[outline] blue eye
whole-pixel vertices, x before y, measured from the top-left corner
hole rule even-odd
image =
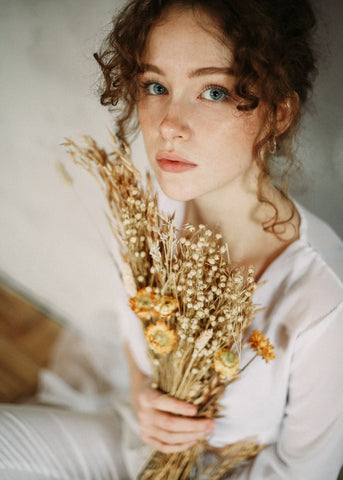
[[[167,89],[162,85],[160,83],[154,82],[149,82],[143,85],[144,90],[145,89],[148,94],[153,95],[164,95],[167,93]]]
[[[225,100],[228,96],[228,92],[225,90],[221,88],[217,87],[212,87],[205,90],[204,90],[201,96],[205,99],[207,100],[214,101],[221,101]]]

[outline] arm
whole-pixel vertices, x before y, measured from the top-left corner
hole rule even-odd
[[[340,468],[343,462],[343,359],[342,350],[343,326],[343,302],[325,318],[301,333],[298,337],[295,345],[289,384],[289,394],[283,420],[277,441],[259,454],[251,467],[244,470],[236,479],[243,480],[304,480],[336,480]]]
[[[132,403],[137,415],[143,441],[154,448],[164,453],[180,452],[189,448],[199,440],[211,434],[214,427],[214,421],[210,419],[194,418],[197,412],[196,407],[186,402],[175,399],[157,390],[152,389],[150,385],[151,379],[140,371],[132,355],[129,346],[125,343],[125,351],[128,359],[131,383],[131,395]]]

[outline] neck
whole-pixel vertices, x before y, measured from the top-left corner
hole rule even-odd
[[[275,209],[269,204],[259,202],[257,196],[257,182],[250,184],[250,188],[246,189],[232,187],[224,192],[213,192],[186,203],[185,221],[194,225],[202,223],[215,231],[220,231],[228,245],[231,259],[233,263],[247,266],[253,264],[255,269],[257,279],[272,261],[291,243],[298,237],[299,218],[297,213],[290,219],[292,215],[292,204],[280,194],[278,190],[270,183],[264,185],[263,193],[277,209],[280,220],[288,220],[280,231],[278,235],[264,230],[262,225],[270,223],[275,213]]]

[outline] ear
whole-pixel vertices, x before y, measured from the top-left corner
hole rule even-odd
[[[297,93],[293,92],[292,94],[287,97],[278,105],[276,115],[276,124],[277,136],[279,136],[286,132],[298,112],[299,108],[299,98]]]

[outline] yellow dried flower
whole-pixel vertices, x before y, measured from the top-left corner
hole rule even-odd
[[[269,339],[264,337],[263,333],[255,329],[251,334],[249,338],[250,345],[252,349],[256,351],[257,355],[261,356],[267,363],[271,360],[275,358],[276,356],[274,352],[274,346],[270,344]]]
[[[171,352],[175,347],[177,339],[177,335],[175,330],[171,329],[162,321],[157,321],[156,325],[152,324],[148,326],[146,331],[144,335],[148,342],[150,347],[155,353],[163,355]]]
[[[114,150],[109,154],[98,147],[93,139],[86,137],[86,147],[80,148],[71,141],[66,141],[73,159],[93,175],[102,186],[110,209],[109,221],[115,235],[118,239],[124,265],[123,277],[130,299],[131,309],[143,320],[144,332],[149,349],[154,381],[153,387],[179,398],[186,398],[200,406],[202,415],[216,417],[221,409],[218,404],[226,384],[225,377],[232,381],[247,365],[240,369],[239,354],[242,347],[241,342],[255,312],[252,299],[256,287],[253,268],[249,267],[247,272],[231,265],[228,247],[220,234],[213,232],[203,225],[197,227],[186,225],[184,234],[176,229],[173,215],[165,218],[160,212],[152,181],[148,174],[145,188],[141,180],[141,175],[131,162],[129,149],[121,141],[115,143]],[[159,453],[153,456],[141,478],[181,478],[182,474],[187,477],[202,447],[201,443],[189,451],[167,459]],[[272,345],[258,332],[251,336],[251,345],[257,352],[253,357],[260,355],[267,361],[275,357]],[[239,460],[252,456],[239,445],[243,452]],[[174,297],[162,296],[161,291]],[[140,288],[150,284],[155,287]],[[228,345],[235,345],[230,351]]]
[[[171,296],[164,295],[157,300],[154,307],[154,311],[155,315],[159,317],[164,318],[168,317],[178,309],[179,305],[178,300],[175,298]]]
[[[225,377],[229,380],[235,377],[239,366],[239,360],[237,354],[232,351],[228,349],[221,349],[216,352],[215,356],[214,367],[216,371]]]
[[[131,308],[136,314],[140,319],[145,320],[150,319],[157,299],[156,291],[152,288],[147,287],[143,287],[137,292],[136,296],[132,297],[129,302]]]

